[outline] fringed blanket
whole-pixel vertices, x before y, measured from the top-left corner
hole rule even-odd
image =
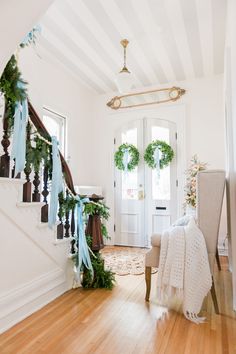
[[[175,226],[162,233],[161,244],[159,268],[157,284],[158,290],[158,298],[162,303],[169,304],[174,297],[182,302],[183,312],[186,318],[196,323],[204,322],[205,318],[197,316],[201,309],[203,300],[211,288],[212,280],[209,264],[207,250],[204,237],[202,233],[192,217],[186,226]]]

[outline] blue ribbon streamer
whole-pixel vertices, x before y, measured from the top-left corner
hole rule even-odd
[[[89,251],[87,243],[85,234],[83,217],[84,203],[89,202],[89,198],[85,198],[81,199],[78,195],[74,198],[78,201],[77,206],[77,230],[78,250],[78,265],[77,272],[80,272],[82,264],[84,264],[87,269],[91,271],[92,279],[94,275],[94,273],[89,253]]]
[[[126,149],[124,149],[123,159],[122,160],[124,167],[124,172],[127,173],[128,171],[129,155],[129,151],[126,147]]]
[[[157,176],[159,179],[160,175],[160,151],[158,147],[156,147],[154,151],[154,159],[156,166]]]
[[[28,117],[28,104],[27,99],[26,99],[21,102],[16,102],[14,117],[13,138],[12,145],[11,158],[16,160],[15,161],[15,169],[14,176],[23,171],[25,166],[26,154],[26,128]],[[22,87],[25,85],[19,81],[18,86],[18,87]]]
[[[25,36],[20,45],[23,46],[27,46],[32,43],[34,43],[38,32],[40,34],[42,30],[40,25],[35,25],[37,26],[34,26],[32,30]]]
[[[58,146],[57,138],[54,136],[52,136],[52,173],[51,192],[50,197],[49,214],[49,218],[48,223],[50,228],[52,228],[54,224],[55,225],[57,220],[58,200],[58,194],[63,191],[64,186],[63,183],[63,179],[61,161]]]

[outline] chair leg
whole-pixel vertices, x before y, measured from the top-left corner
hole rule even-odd
[[[149,301],[151,286],[151,267],[145,267],[145,273],[146,289],[146,293],[145,300],[148,301]]]
[[[214,306],[215,312],[217,314],[221,313],[219,311],[218,303],[216,295],[214,280],[212,277],[212,281],[211,294]]]
[[[221,271],[220,256],[219,258],[218,248],[216,251],[216,258],[218,270]]]

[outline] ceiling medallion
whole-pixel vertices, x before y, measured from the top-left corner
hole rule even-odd
[[[157,104],[176,101],[182,97],[186,92],[186,90],[175,86],[170,88],[158,89],[141,92],[132,93],[113,97],[107,104],[108,107],[115,110],[129,108],[144,106],[149,105]],[[132,97],[135,97],[135,103],[132,103]],[[140,102],[141,103],[137,103],[137,98],[139,98]]]

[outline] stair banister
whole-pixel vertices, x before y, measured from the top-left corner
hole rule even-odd
[[[50,135],[47,130],[45,126],[35,110],[30,101],[28,102],[29,108],[29,113],[31,120],[38,132],[43,134],[44,137],[46,137],[50,138]],[[60,151],[61,162],[62,164],[62,168],[64,175],[66,184],[70,191],[75,195],[76,195],[75,189],[74,188],[73,179],[68,165]]]

